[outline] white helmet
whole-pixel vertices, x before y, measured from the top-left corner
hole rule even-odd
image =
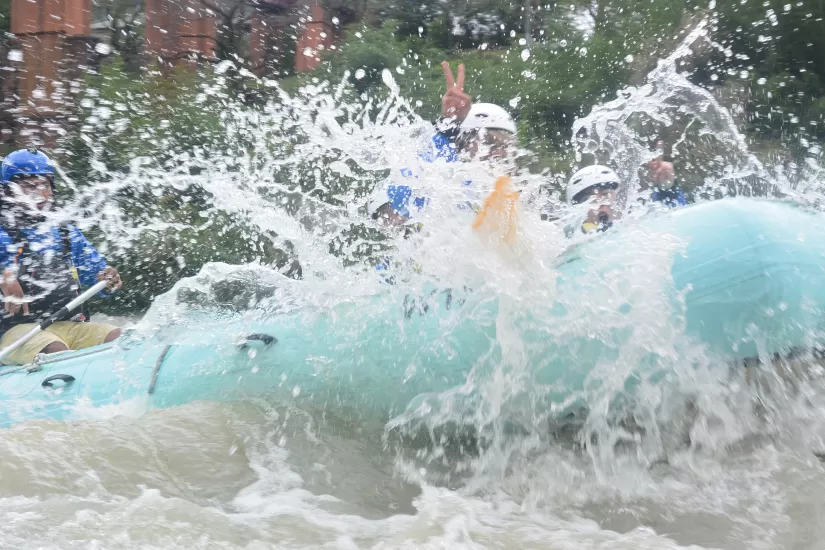
[[[577,204],[583,201],[587,195],[587,191],[599,189],[618,189],[621,184],[621,180],[614,170],[608,167],[599,165],[593,165],[584,168],[578,171],[571,177],[566,190],[566,196],[568,204]]]
[[[517,133],[516,125],[513,119],[507,111],[501,107],[497,105],[489,103],[477,103],[472,105],[466,118],[461,124],[461,131],[488,129],[500,129],[515,134]]]

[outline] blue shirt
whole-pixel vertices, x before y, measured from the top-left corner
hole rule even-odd
[[[63,266],[63,243],[58,227],[53,227],[47,232],[39,232],[35,229],[19,229],[19,236],[15,242],[5,228],[0,228],[0,264],[5,268],[11,267],[21,260],[25,254],[43,254],[48,251],[54,251]],[[107,267],[106,261],[94,247],[77,228],[69,225],[68,232],[71,259],[74,266],[77,270],[80,282],[83,286],[92,287],[97,281],[97,274]],[[24,238],[29,244],[18,258],[18,247]]]

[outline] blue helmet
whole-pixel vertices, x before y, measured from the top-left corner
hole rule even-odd
[[[37,175],[46,176],[54,187],[54,175],[55,171],[48,157],[43,153],[35,149],[22,149],[11,153],[5,158],[0,166],[0,184],[7,185],[17,177],[32,175]]]

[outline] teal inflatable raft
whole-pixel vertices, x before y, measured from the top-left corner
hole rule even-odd
[[[162,335],[144,338],[129,336],[107,346],[47,357],[23,368],[5,368],[0,375],[0,426],[7,427],[25,420],[43,418],[62,420],[97,416],[95,412],[136,400],[149,408],[166,408],[197,400],[223,400],[259,397],[308,398],[326,411],[333,407],[358,415],[374,413],[383,420],[405,411],[479,406],[478,396],[496,390],[498,407],[529,407],[559,414],[598,391],[621,393],[641,378],[635,368],[661,371],[684,357],[686,348],[727,363],[809,348],[822,340],[825,302],[825,216],[788,203],[733,198],[701,204],[624,222],[621,228],[581,244],[563,256],[546,286],[547,300],[502,298],[478,288],[471,292],[433,291],[412,303],[395,287],[388,286],[385,294],[335,306],[329,311],[299,311],[263,320],[245,330],[255,333],[239,340],[240,320],[204,322],[201,330],[214,332],[209,340]]]

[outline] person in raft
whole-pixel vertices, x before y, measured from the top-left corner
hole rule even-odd
[[[676,176],[673,164],[665,159],[665,143],[662,139],[656,143],[657,156],[647,163],[646,170],[641,171],[642,188],[650,188],[650,200],[654,203],[660,203],[671,208],[687,205],[687,198]]]
[[[54,169],[47,155],[35,149],[22,149],[9,154],[0,165],[0,259],[3,269],[0,285],[4,298],[4,310],[0,326],[0,349],[7,347],[78,295],[81,286],[89,287],[104,279],[108,282],[106,296],[123,286],[118,271],[107,265],[105,260],[77,228],[70,225],[52,226],[45,222],[53,204],[55,190]],[[68,321],[56,322],[7,357],[5,361],[10,364],[29,364],[38,354],[83,349],[115,340],[121,333],[119,328],[107,324],[91,323],[87,312],[83,310]]]
[[[500,106],[489,103],[473,103],[472,97],[464,91],[465,65],[459,65],[457,79],[446,61],[441,64],[445,75],[446,91],[442,99],[442,117],[437,123],[429,147],[417,156],[422,162],[431,163],[441,160],[449,163],[473,159],[494,161],[506,159],[515,155],[517,128],[513,117]],[[380,187],[375,198],[371,202],[372,218],[386,225],[405,229],[408,236],[410,226],[405,225],[415,217],[415,213],[424,209],[429,201],[429,197],[419,195],[413,187],[416,175],[410,168],[404,168],[400,171],[403,181]],[[469,196],[474,198],[472,181],[463,181]],[[473,208],[471,199],[467,204],[461,203],[459,209]]]
[[[609,167],[596,164],[580,169],[571,177],[566,190],[566,198],[569,205],[576,206],[585,204],[590,206],[584,219],[580,226],[581,233],[588,234],[605,232],[613,226],[614,222],[621,219],[621,211],[618,207],[618,196],[622,193],[627,193],[627,189],[615,171]],[[678,183],[672,163],[664,160],[664,141],[660,140],[657,144],[657,156],[646,164],[646,171],[642,173],[642,186],[650,188],[650,199],[652,203],[659,203],[669,208],[673,208],[686,205],[687,201],[685,194]],[[564,230],[567,237],[573,236],[576,232],[576,227],[569,226]]]
[[[625,187],[616,172],[611,168],[601,165],[593,165],[581,169],[571,177],[566,190],[566,198],[569,205],[579,208],[582,212],[583,220],[565,228],[565,233],[568,238],[574,236],[577,224],[581,233],[585,234],[605,232],[613,226],[614,222],[621,218],[621,212],[617,205],[617,196]]]

